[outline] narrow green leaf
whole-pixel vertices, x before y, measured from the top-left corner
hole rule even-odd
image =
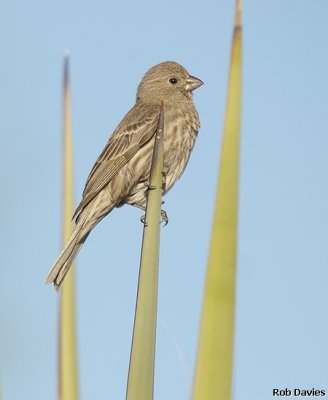
[[[76,353],[75,311],[75,299],[74,270],[72,267],[67,275],[62,287],[60,297],[59,336],[59,350],[58,371],[59,375],[58,388],[58,400],[78,400],[78,387]],[[70,84],[69,83],[69,57],[66,56],[64,62],[64,79],[63,102],[63,148],[64,152],[63,165],[63,179],[64,183],[63,192],[63,242],[65,243],[69,238],[73,229],[73,224],[71,221],[74,209],[73,190],[73,169],[71,115]]]
[[[193,400],[230,400],[232,389],[233,354],[234,330],[236,269],[238,188],[239,154],[241,111],[242,40],[241,19],[241,1],[237,1],[235,27],[233,37],[226,114],[216,199],[216,203],[209,254],[207,275],[203,303],[194,385]]]
[[[155,138],[151,170],[150,183],[150,190],[148,191],[141,257],[134,326],[126,398],[128,400],[152,400],[154,388],[154,369],[157,313],[159,258],[160,227],[162,198],[163,170],[163,146],[164,124],[164,105],[162,104]]]

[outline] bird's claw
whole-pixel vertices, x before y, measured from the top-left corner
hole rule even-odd
[[[164,222],[163,223],[163,227],[167,225],[169,221],[166,211],[162,209],[161,212],[161,219],[160,223]]]
[[[160,223],[161,225],[163,222],[163,227],[167,225],[169,221],[167,214],[165,210],[161,210],[161,219]],[[144,214],[140,219],[141,223],[145,224],[146,214]]]

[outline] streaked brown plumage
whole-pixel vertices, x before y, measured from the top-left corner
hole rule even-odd
[[[193,148],[200,124],[197,112],[193,104],[192,91],[202,85],[202,81],[192,76],[180,65],[174,62],[164,62],[151,68],[145,75],[138,88],[136,103],[123,119],[110,138],[91,171],[86,183],[82,200],[75,212],[76,224],[74,231],[70,239],[54,264],[47,278],[47,283],[53,283],[58,290],[73,260],[94,226],[114,208],[125,204],[129,204],[141,208],[145,207],[147,188],[149,178],[154,136],[158,120],[161,101],[164,100],[164,161],[165,193],[170,189],[183,173]]]

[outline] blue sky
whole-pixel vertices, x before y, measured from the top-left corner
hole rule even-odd
[[[155,399],[188,399],[193,372],[223,123],[235,1],[188,1],[158,3],[142,0],[138,2],[74,1],[43,2],[36,0],[21,2],[13,0],[2,4],[0,16],[0,42],[2,54],[0,66],[1,145],[0,150],[1,216],[2,224],[0,298],[0,377],[4,400],[54,400],[56,396],[56,353],[58,296],[52,288],[44,285],[44,279],[60,248],[61,188],[61,116],[62,58],[65,50],[70,49],[74,144],[76,204],[80,199],[85,180],[95,160],[115,127],[134,102],[137,85],[148,67],[165,60],[176,60],[206,83],[194,93],[202,125],[193,155],[183,177],[165,199],[170,222],[162,231],[156,368]],[[327,261],[328,191],[327,187],[328,109],[327,2],[323,0],[310,1],[254,0],[244,3],[244,80],[240,183],[239,232],[234,399],[270,400],[273,388],[328,389]],[[125,392],[133,319],[142,229],[139,210],[127,206],[113,212],[92,233],[78,258],[77,289],[79,359],[81,399],[123,399]],[[187,375],[179,360],[174,341],[182,352]]]

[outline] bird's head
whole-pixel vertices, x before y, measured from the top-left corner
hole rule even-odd
[[[204,83],[199,79],[190,75],[183,66],[175,62],[167,61],[156,65],[147,71],[138,88],[137,95],[137,101],[153,104],[160,104],[162,99],[167,104],[171,103],[175,104],[181,100],[192,99],[192,91],[202,85]]]

